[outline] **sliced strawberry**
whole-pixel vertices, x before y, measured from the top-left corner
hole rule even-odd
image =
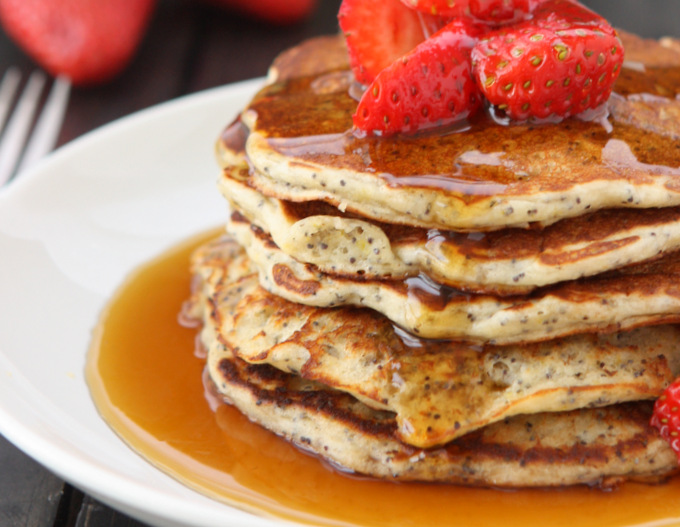
[[[364,93],[353,118],[356,128],[363,132],[378,135],[388,135],[400,132],[410,132],[434,126],[446,125],[465,118],[474,112],[480,104],[480,95],[471,74],[470,51],[480,30],[466,19],[461,18],[453,21],[418,46],[410,53],[398,59],[380,73]]]
[[[447,17],[471,16],[480,20],[493,23],[503,23],[520,20],[527,14],[532,12],[535,8],[546,0],[401,0],[404,4],[420,12]]]
[[[532,20],[507,28],[486,34],[473,49],[472,55],[474,75],[481,90],[489,102],[515,119],[522,120],[532,117],[545,118],[556,116],[562,118],[597,107],[608,99],[620,71],[624,55],[623,47],[613,28],[602,18],[573,0],[548,0],[536,9]]]
[[[416,12],[406,7],[398,0],[343,0],[338,13],[339,25],[345,36],[351,65],[356,79],[363,84],[370,84],[378,74],[398,58],[411,51],[427,37],[428,30],[434,32],[439,27],[433,27],[437,22],[430,17],[423,17]]]
[[[670,443],[671,447],[678,457],[680,463],[680,379],[676,379],[665,391],[664,393],[655,403],[653,415],[651,419],[650,424],[658,429],[662,437]]]
[[[54,75],[63,74],[69,77],[74,84],[89,84],[107,81],[120,72],[129,61],[142,37],[156,0],[0,0],[0,20],[7,33],[46,70]]]

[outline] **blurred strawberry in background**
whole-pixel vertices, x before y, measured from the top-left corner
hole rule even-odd
[[[53,75],[66,75],[74,85],[84,86],[105,83],[121,73],[131,60],[144,36],[157,0],[0,0],[0,23],[7,34],[11,38],[44,69]],[[283,25],[295,23],[307,17],[314,9],[317,0],[203,0],[209,3],[223,7],[272,24]]]
[[[7,34],[29,55],[52,75],[65,74],[76,86],[106,82],[121,72],[130,60],[143,36],[156,0],[0,0],[0,21]]]

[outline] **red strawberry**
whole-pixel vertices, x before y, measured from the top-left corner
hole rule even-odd
[[[521,19],[523,15],[531,12],[545,0],[401,0],[404,4],[421,12],[447,17],[471,16],[483,21],[499,23]]]
[[[364,132],[385,135],[401,132],[410,132],[430,127],[448,124],[465,118],[474,112],[480,104],[480,97],[471,73],[470,51],[480,30],[466,19],[461,18],[453,21],[418,46],[410,53],[398,59],[380,73],[364,93],[353,118],[356,128]]]
[[[622,45],[614,29],[602,18],[573,0],[548,0],[536,9],[532,20],[485,35],[472,50],[473,69],[478,85],[490,103],[503,110],[512,118],[522,120],[531,117],[546,118],[550,116],[567,117],[598,106],[609,98],[614,83],[619,75],[624,54]]]
[[[137,47],[155,5],[155,0],[0,0],[0,21],[8,34],[47,71],[54,75],[62,74],[68,76],[74,84],[87,84],[100,83],[111,79],[127,65]]]
[[[680,379],[676,379],[665,391],[663,395],[656,401],[652,418],[650,424],[658,429],[662,437],[669,442],[673,450],[678,456],[680,463]]]
[[[427,38],[426,31],[436,32],[438,22],[431,17],[421,15],[405,6],[398,0],[343,0],[338,13],[339,25],[345,36],[351,65],[356,79],[363,84],[369,84],[385,68],[398,58],[409,52]]]

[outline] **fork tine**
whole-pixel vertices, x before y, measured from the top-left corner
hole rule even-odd
[[[21,73],[17,67],[9,67],[6,71],[0,84],[0,130],[3,128],[12,105],[20,81]]]
[[[34,115],[38,105],[43,86],[45,82],[45,74],[37,69],[31,75],[4,132],[0,146],[0,186],[11,178],[21,153],[32,123]]]
[[[16,173],[20,173],[35,163],[53,149],[56,143],[68,103],[70,88],[70,82],[66,77],[60,76],[55,79],[42,112],[36,124]]]

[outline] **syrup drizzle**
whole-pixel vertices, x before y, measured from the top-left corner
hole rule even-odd
[[[512,185],[537,177],[526,167],[525,158],[536,153],[536,145],[541,145],[577,166],[582,162],[606,157],[609,161],[613,140],[627,143],[630,154],[618,160],[618,164],[632,170],[643,170],[649,173],[676,175],[680,160],[676,137],[668,137],[652,123],[646,122],[645,126],[629,121],[629,103],[665,104],[678,105],[680,84],[680,67],[656,67],[634,68],[625,67],[618,80],[613,97],[619,105],[607,105],[560,123],[543,122],[510,123],[490,107],[451,129],[442,128],[413,135],[388,138],[358,137],[352,132],[351,116],[356,104],[348,89],[319,93],[310,87],[317,77],[296,78],[265,88],[250,108],[257,116],[257,128],[267,134],[271,148],[289,158],[379,174],[391,186],[437,188],[463,196],[486,196],[506,193]]]
[[[193,247],[217,234],[215,230],[178,247],[138,270],[118,293],[101,318],[87,361],[87,382],[100,413],[125,442],[153,464],[200,493],[253,513],[319,526],[403,527],[416,525],[467,526],[541,527],[547,524],[557,527],[644,527],[680,525],[680,477],[658,486],[628,483],[608,492],[582,487],[564,489],[507,491],[426,484],[396,484],[343,474],[256,425],[232,407],[206,397],[202,380],[205,360],[194,355],[194,331],[177,323],[177,315],[190,290],[188,259]]]

